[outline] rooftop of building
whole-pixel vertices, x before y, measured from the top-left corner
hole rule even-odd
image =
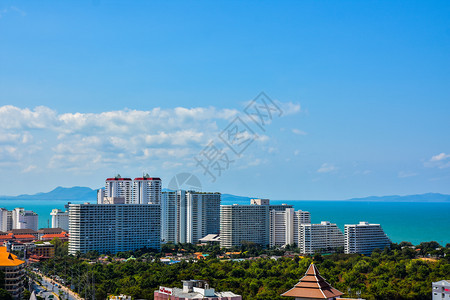
[[[32,229],[11,229],[13,230],[9,230],[8,233],[13,233],[14,235],[21,234],[29,234],[36,235],[38,232]]]
[[[161,181],[161,179],[157,177],[140,177],[133,179],[136,180],[142,180],[157,181]]]
[[[18,266],[25,263],[25,262],[17,258],[17,256],[11,253],[7,252],[7,251],[6,247],[0,247],[0,266],[4,267],[9,266]]]
[[[188,299],[195,299],[214,298],[221,298],[234,297],[238,297],[240,296],[230,291],[221,292],[217,292],[209,286],[208,282],[203,280],[183,280],[183,288],[173,288],[161,287],[157,292],[165,294],[169,294],[176,297]]]
[[[46,239],[61,238],[67,238],[70,236],[65,232],[61,232],[63,233],[55,234],[46,234],[42,236],[42,239]]]
[[[305,274],[295,286],[291,289],[281,295],[285,297],[293,297],[297,300],[310,299],[324,299],[335,298],[343,295],[343,293],[334,288],[320,276],[320,274],[316,266],[312,262]]]
[[[201,239],[199,241],[203,243],[210,242],[220,242],[220,235],[218,234],[209,234],[207,235]]]
[[[38,231],[38,233],[43,234],[56,234],[64,232],[65,230],[61,228],[40,228]]]
[[[450,280],[442,280],[440,281],[431,283],[434,285],[448,285],[446,286],[450,285]]]

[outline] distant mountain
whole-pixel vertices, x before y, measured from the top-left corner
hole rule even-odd
[[[33,195],[29,195],[25,194],[16,196],[0,196],[0,199],[5,200],[37,200],[60,201],[96,201],[97,197],[97,191],[87,187],[72,187],[68,188],[62,187],[58,187],[53,190],[49,192],[45,193],[38,193]]]
[[[385,196],[373,196],[362,198],[354,198],[348,200],[352,201],[366,201],[389,202],[450,202],[450,195],[441,194],[437,193],[425,193],[427,194],[409,195],[401,196],[397,195]]]
[[[237,195],[227,194],[222,194],[221,197],[221,202],[223,202],[223,204],[234,204],[234,203],[239,204],[250,204],[250,199],[254,198],[256,197],[235,196]],[[233,203],[231,203],[232,201]]]
[[[0,196],[0,200],[42,200],[55,201],[92,202],[96,203],[97,195],[96,190],[86,187],[72,187],[68,188],[64,187],[58,187],[51,191],[46,193],[39,193],[32,195],[6,196]],[[388,202],[450,202],[450,195],[435,193],[428,193],[424,194],[399,196],[401,195],[381,196],[373,196],[362,198],[354,198],[348,200],[350,201],[365,201]],[[250,204],[250,199],[255,197],[238,196],[230,194],[222,194],[222,204]],[[167,189],[163,189],[163,191],[168,191]]]

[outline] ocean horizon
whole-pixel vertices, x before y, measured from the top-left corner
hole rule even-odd
[[[295,210],[303,210],[311,212],[311,219],[314,224],[323,221],[329,221],[336,224],[343,232],[345,224],[354,224],[364,221],[380,224],[393,243],[399,243],[405,240],[416,245],[422,242],[435,241],[444,246],[450,242],[450,220],[448,216],[450,211],[450,203],[446,202],[389,202],[334,200],[271,200],[271,204],[289,204],[294,206]],[[53,208],[63,209],[67,201],[54,200],[50,201],[22,200],[10,200],[0,199],[0,206],[9,210],[19,207],[35,211],[39,216],[39,228],[51,226],[50,212]],[[249,204],[248,201],[224,200],[221,205],[240,204]],[[88,202],[95,203],[96,200],[85,200],[83,201],[71,201],[71,203],[81,203]]]

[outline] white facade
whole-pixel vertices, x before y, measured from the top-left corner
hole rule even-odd
[[[125,202],[128,204],[134,203],[132,201],[132,182],[131,178],[123,178],[119,175],[115,176],[117,177],[111,178],[107,178],[105,184],[104,198],[105,197],[121,197],[125,198]]]
[[[160,250],[161,224],[161,211],[159,205],[118,204],[71,204],[69,211],[69,254],[75,254],[79,251],[85,253],[91,250],[95,250],[101,253],[115,253],[119,252],[139,249],[145,247]]]
[[[280,247],[290,244],[294,244],[294,208],[289,208],[283,211],[270,210],[270,248],[275,246]]]
[[[69,212],[67,211],[63,211],[59,209],[53,209],[50,214],[51,216],[52,223],[51,228],[59,228],[63,229],[67,231],[69,230]]]
[[[223,248],[229,248],[242,245],[244,243],[253,243],[265,246],[269,245],[269,205],[236,205],[222,205],[220,209],[220,246]]]
[[[103,189],[98,189],[97,192],[97,204],[103,204],[105,196],[105,190]]]
[[[444,299],[445,300],[449,300],[450,298],[450,280],[440,280],[442,281],[432,283],[432,300],[440,300]]]
[[[12,228],[8,229],[8,210],[4,208],[0,208],[0,231],[5,232],[6,232]]]
[[[176,218],[177,196],[177,192],[174,191],[162,192],[161,203],[161,238],[163,242],[176,242]]]
[[[220,230],[220,205],[221,197],[220,193],[203,193],[179,190],[175,192],[164,192],[162,198],[162,234],[163,240],[167,242],[184,243],[197,243],[202,238],[208,234],[217,234]]]
[[[336,225],[331,223],[327,221],[323,221],[319,224],[301,224],[299,234],[299,247],[301,252],[307,254],[313,254],[318,252],[323,253],[329,252],[333,252],[340,248],[344,248],[344,236],[341,231]]]
[[[274,209],[270,210],[270,246],[272,247],[276,246],[281,247],[291,244],[295,244],[299,245],[299,233],[301,224],[307,224],[311,223],[310,217],[310,213],[306,211],[294,211],[295,208],[289,207],[282,211]]]
[[[12,212],[12,229],[31,229],[37,231],[38,229],[38,216],[35,212],[28,210],[23,209],[25,208],[15,208]]]
[[[345,247],[344,251],[348,254],[353,253],[358,253],[363,254],[370,255],[375,248],[383,250],[387,246],[391,244],[390,240],[384,232],[380,225],[381,224],[371,224],[367,222],[360,222],[359,224],[351,225],[345,225]]]
[[[138,178],[133,179],[133,193],[132,197],[133,197],[132,203],[137,204],[161,204],[161,187],[162,189],[161,179],[156,177],[152,178],[147,173],[144,177]]]

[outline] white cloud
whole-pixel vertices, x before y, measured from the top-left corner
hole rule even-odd
[[[328,163],[323,163],[319,169],[316,171],[319,173],[329,173],[337,170],[337,167],[332,164]]]
[[[166,168],[190,164],[196,154],[212,140],[220,142],[218,135],[237,115],[244,115],[237,109],[221,109],[214,107],[196,107],[192,108],[178,107],[171,109],[154,108],[150,110],[122,110],[97,113],[66,113],[60,114],[51,108],[40,106],[33,109],[9,105],[0,107],[0,163],[15,163],[24,173],[39,169],[54,168],[79,171],[86,170],[91,172],[109,166],[131,166],[144,164]],[[271,137],[259,133],[254,143],[265,144]],[[253,157],[249,165],[262,162]]]
[[[442,153],[432,156],[428,161],[424,163],[425,167],[436,167],[440,169],[450,168],[450,154],[447,154],[443,152]]]
[[[429,160],[432,162],[436,161],[440,161],[444,160],[448,158],[450,158],[450,154],[441,153],[439,154],[434,156]]]
[[[401,171],[398,173],[398,177],[400,178],[404,178],[413,177],[418,175],[418,173],[405,171]]]
[[[291,130],[293,131],[292,132],[297,135],[307,135],[307,133],[301,130],[295,128]]]

